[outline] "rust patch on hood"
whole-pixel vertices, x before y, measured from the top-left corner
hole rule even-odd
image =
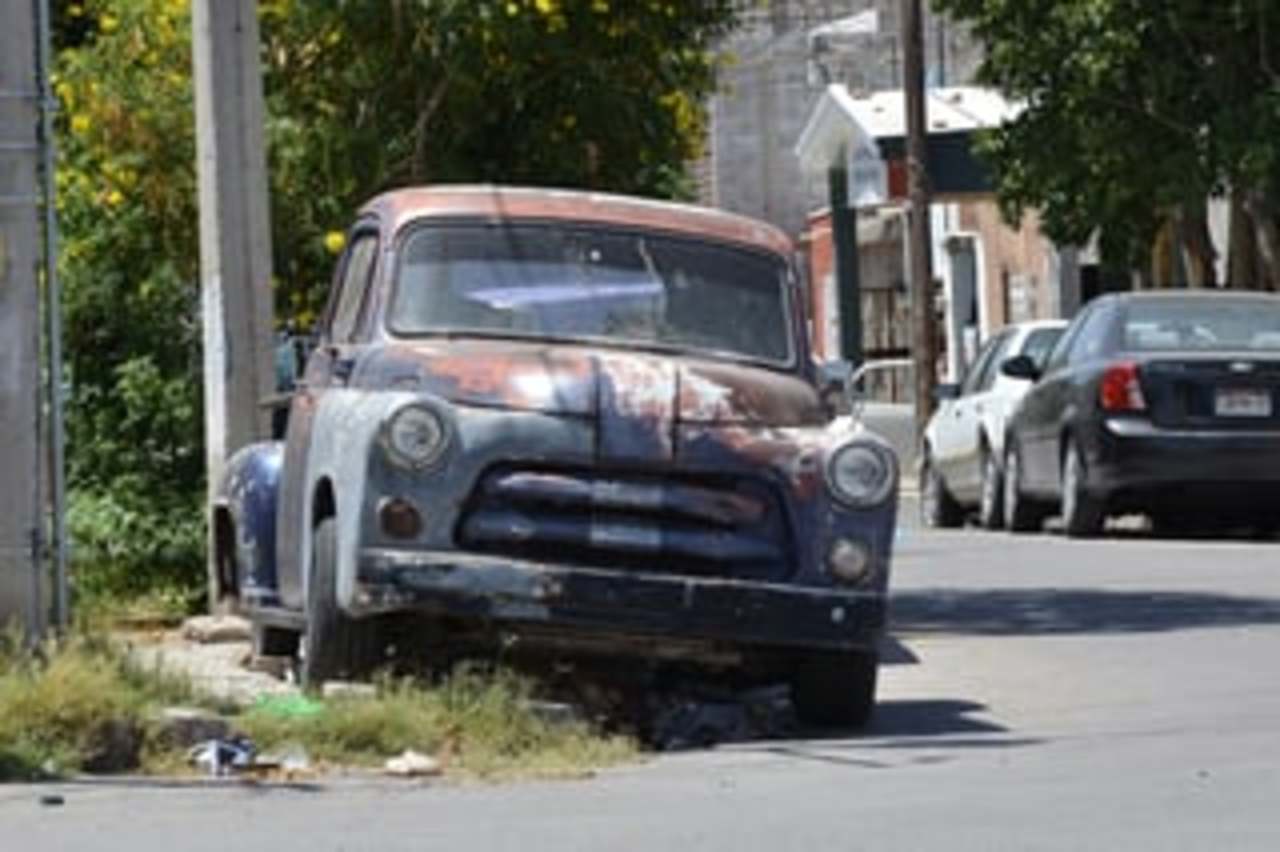
[[[801,377],[759,367],[685,356],[675,357],[594,347],[529,342],[452,339],[391,344],[366,353],[352,380],[361,387],[421,390],[463,404],[584,417],[617,416],[647,422],[670,433],[672,424],[747,425],[784,427],[820,425],[826,420],[815,388]]]

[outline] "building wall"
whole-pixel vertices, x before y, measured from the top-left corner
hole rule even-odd
[[[1033,210],[1026,213],[1019,229],[1009,228],[1003,221],[995,200],[971,200],[960,205],[959,230],[977,234],[981,247],[981,271],[983,300],[980,318],[983,337],[1007,323],[1036,319],[1050,318],[1058,315],[1056,283],[1053,279],[1053,245],[1040,233],[1038,216]]]
[[[1052,245],[1040,232],[1038,216],[1030,212],[1016,230],[1003,223],[994,199],[974,199],[956,203],[950,221],[950,232],[975,236],[979,245],[979,339],[984,339],[1009,322],[1058,316]],[[897,211],[885,210],[878,213],[862,212],[859,223],[859,261],[866,359],[901,357],[910,353],[909,302],[904,284],[906,276],[902,221]],[[809,291],[808,311],[811,316],[815,355],[821,360],[839,358],[838,295],[835,288],[834,248],[830,214],[825,209],[810,215],[802,241],[808,261]],[[935,256],[935,278],[944,281],[944,256]],[[945,335],[950,324],[939,322],[939,333]]]
[[[909,304],[906,298],[901,219],[897,215],[869,212],[860,215],[858,234],[864,353],[868,359],[905,355],[909,350]],[[840,358],[840,336],[832,222],[829,210],[822,210],[810,215],[802,242],[808,262],[809,298],[807,308],[810,317],[815,356],[821,361]]]
[[[706,157],[698,167],[701,202],[768,221],[795,235],[805,227],[807,213],[826,204],[826,186],[802,175],[793,147],[827,81],[844,83],[855,96],[879,89],[899,88],[901,81],[898,0],[772,0],[767,4],[744,0],[741,27],[722,45],[725,62],[719,92],[709,104],[710,136]],[[980,50],[966,31],[926,11],[925,26],[929,81],[956,84],[970,82],[980,58]],[[878,11],[879,31],[816,57],[810,55],[809,31],[821,24],[874,8]]]

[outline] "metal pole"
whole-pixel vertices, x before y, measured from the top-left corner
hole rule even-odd
[[[56,209],[56,149],[52,123],[57,106],[51,87],[52,61],[49,0],[38,0],[38,42],[37,69],[41,108],[42,186],[44,201],[44,252],[48,364],[50,447],[51,546],[53,557],[53,620],[57,628],[64,629],[70,621],[67,546],[65,523],[65,434],[64,421],[61,295],[58,273],[59,237]]]
[[[0,489],[0,626],[12,618],[22,618],[30,642],[42,635],[44,627],[43,578],[40,569],[42,555],[40,431],[40,329],[37,246],[40,199],[36,187],[38,161],[36,67],[34,0],[9,5],[0,34],[0,475],[5,483]]]
[[[907,131],[907,162],[910,205],[910,282],[912,297],[912,355],[915,379],[915,424],[918,431],[923,430],[934,409],[933,391],[936,385],[936,336],[931,255],[932,245],[930,223],[930,189],[926,165],[926,123],[922,13],[920,0],[900,0],[902,35],[904,47],[904,90]]]
[[[860,263],[857,236],[857,210],[849,206],[848,171],[842,168],[832,168],[828,173],[832,229],[840,324],[841,356],[856,369],[862,364],[864,355],[860,284]]]

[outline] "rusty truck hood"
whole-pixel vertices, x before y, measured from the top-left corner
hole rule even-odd
[[[819,425],[824,420],[819,396],[812,385],[800,377],[760,367],[684,356],[679,357],[609,348],[529,342],[451,339],[386,345],[366,353],[357,370],[356,383],[363,386],[423,390],[461,404],[574,416],[685,424],[787,426]]]

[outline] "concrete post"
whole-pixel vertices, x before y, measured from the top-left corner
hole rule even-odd
[[[226,459],[240,447],[269,435],[269,413],[258,404],[273,391],[271,248],[263,122],[264,116],[256,0],[195,0],[193,7],[193,43],[200,220],[200,257],[204,337],[204,380],[207,475],[210,493],[216,488]],[[217,604],[211,528],[208,567],[211,607]]]
[[[37,130],[39,122],[35,64],[36,60],[35,3],[10,3],[0,35],[0,624],[19,619],[32,637],[42,634],[46,619],[44,582],[40,570],[41,483],[40,444],[39,296],[37,275],[40,209],[37,182],[39,155]]]

